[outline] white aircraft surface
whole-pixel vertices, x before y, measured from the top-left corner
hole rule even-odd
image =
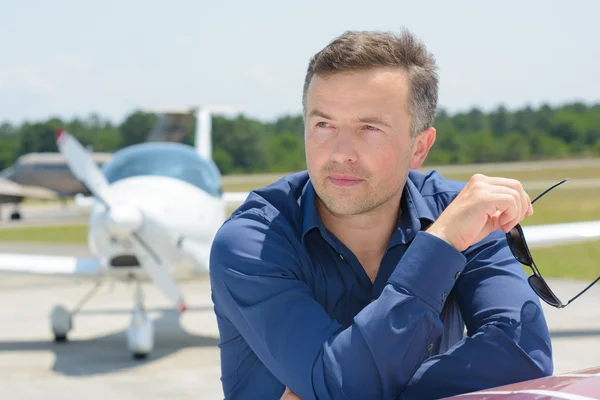
[[[221,174],[211,158],[210,116],[201,109],[197,116],[196,147],[173,142],[152,142],[133,145],[116,152],[101,170],[92,160],[88,151],[66,131],[57,131],[57,144],[74,175],[90,189],[94,198],[77,197],[78,205],[90,207],[88,243],[92,258],[46,255],[0,254],[0,272],[27,273],[75,278],[88,277],[98,282],[73,312],[57,305],[51,312],[51,326],[56,341],[65,341],[72,326],[73,315],[93,294],[105,278],[136,283],[135,304],[128,333],[128,346],[135,358],[145,358],[153,348],[153,326],[144,309],[140,282],[153,281],[181,312],[185,311],[186,305],[176,281],[207,273],[210,247],[214,236],[226,217],[227,203],[242,203],[248,192],[221,193]]]
[[[179,279],[207,273],[210,247],[214,236],[226,217],[226,203],[231,202],[242,202],[248,193],[222,193],[220,172],[212,161],[211,152],[210,118],[199,110],[195,148],[179,143],[143,143],[125,148],[117,152],[102,170],[92,161],[88,152],[66,131],[57,132],[57,145],[66,158],[72,173],[89,187],[94,199],[78,197],[78,204],[91,207],[89,223],[88,244],[93,257],[88,259],[64,256],[9,254],[0,254],[0,272],[26,273],[63,276],[70,279],[86,277],[96,281],[96,285],[72,311],[57,305],[50,314],[51,326],[56,341],[65,341],[72,326],[72,318],[106,278],[136,283],[135,303],[127,338],[129,350],[135,358],[145,358],[154,346],[153,324],[144,311],[141,281],[153,281],[182,313],[187,307],[177,283]],[[544,246],[600,238],[600,221],[524,227],[524,233],[530,247]]]

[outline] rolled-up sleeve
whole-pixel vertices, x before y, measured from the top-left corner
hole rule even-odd
[[[425,232],[419,232],[396,268],[380,297],[358,313],[349,327],[344,330],[316,300],[310,288],[303,279],[299,252],[284,229],[255,211],[228,221],[218,232],[211,250],[210,275],[214,307],[234,325],[252,350],[277,379],[303,399],[364,399],[397,398],[429,354],[428,345],[441,336],[443,327],[438,316],[446,297],[466,265],[466,257],[445,242]],[[253,398],[250,387],[244,397]]]

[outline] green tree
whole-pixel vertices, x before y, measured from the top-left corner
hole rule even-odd
[[[127,146],[144,142],[152,129],[158,123],[158,117],[154,114],[141,111],[136,111],[125,119],[119,128],[122,146]]]

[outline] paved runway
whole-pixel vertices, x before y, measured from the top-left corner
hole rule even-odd
[[[180,319],[168,308],[169,302],[153,287],[148,285],[145,289],[147,305],[155,319],[156,349],[149,360],[139,362],[131,360],[126,347],[126,334],[133,302],[133,288],[125,285],[104,286],[75,319],[69,343],[53,344],[48,315],[53,306],[58,303],[72,307],[92,286],[90,282],[72,282],[58,279],[10,275],[0,275],[0,388],[0,397],[10,399],[129,399],[133,398],[156,399],[222,399],[216,323],[211,308],[209,282],[204,278],[181,285],[191,309]],[[600,289],[599,285],[564,310],[544,308],[552,332],[556,373],[573,371],[600,364]],[[12,251],[53,254],[75,253],[81,256],[87,256],[87,248],[80,246],[37,246],[0,243],[0,252]],[[586,284],[581,282],[550,281],[559,296],[566,298]]]
[[[10,220],[9,217],[14,208],[12,205],[0,205],[0,229],[11,228],[16,228],[28,226],[57,225],[78,224],[87,223],[89,218],[89,211],[76,207],[73,203],[64,204],[53,202],[51,203],[29,204],[21,205],[19,209],[22,216],[22,220]]]

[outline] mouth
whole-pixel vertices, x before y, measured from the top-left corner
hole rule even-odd
[[[328,180],[335,186],[342,187],[352,187],[357,185],[363,182],[363,179],[357,178],[349,175],[337,174],[333,174],[328,176]]]

